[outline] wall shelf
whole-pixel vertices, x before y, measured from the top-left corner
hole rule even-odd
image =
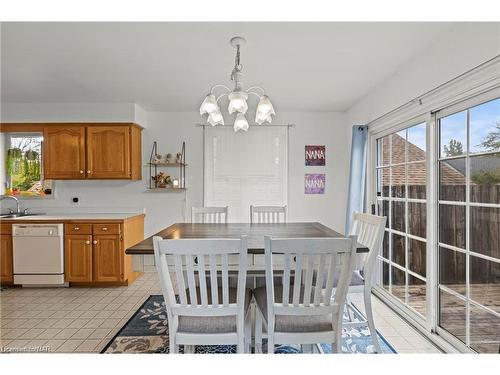
[[[148,167],[150,166],[165,167],[183,167],[187,166],[187,164],[181,163],[148,163],[144,166]]]
[[[178,192],[182,192],[188,190],[185,188],[150,188],[152,189],[148,189],[144,192],[151,193],[161,193]]]
[[[147,191],[156,192],[161,191],[165,192],[180,191],[186,191],[185,180],[186,172],[185,172],[187,164],[186,163],[186,153],[185,142],[182,142],[181,152],[177,162],[173,163],[159,162],[154,162],[154,160],[157,160],[156,155],[158,155],[158,149],[157,142],[154,140],[152,148],[149,162],[145,164],[149,169],[149,187]],[[163,188],[158,187],[158,183],[155,178],[155,176],[158,176],[158,168],[178,168],[178,181],[179,187]]]

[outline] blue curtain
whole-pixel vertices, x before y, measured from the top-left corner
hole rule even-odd
[[[352,223],[352,213],[356,211],[359,212],[363,212],[365,207],[366,166],[367,162],[368,126],[364,126],[354,125],[352,131],[350,170],[346,216],[345,231],[346,235],[350,232]]]

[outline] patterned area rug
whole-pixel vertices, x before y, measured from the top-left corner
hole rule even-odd
[[[168,324],[163,297],[159,295],[152,295],[146,301],[102,351],[101,353],[120,353],[133,354],[156,353],[169,353]],[[342,348],[344,353],[373,353],[374,351],[369,331],[367,327],[344,328],[342,336],[343,340]],[[195,354],[223,354],[236,353],[236,346],[227,345],[205,346],[195,346]],[[275,354],[296,354],[301,353],[300,345],[276,345]],[[377,332],[383,352],[388,353],[396,353],[393,347],[388,343],[384,337]],[[353,305],[353,321],[363,321],[365,316]],[[328,353],[332,352],[331,344],[320,344],[321,351]],[[180,346],[180,353],[184,349]]]

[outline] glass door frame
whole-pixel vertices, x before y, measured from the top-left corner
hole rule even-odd
[[[431,116],[428,114],[417,116],[405,121],[401,121],[396,124],[388,124],[382,130],[374,132],[369,132],[369,143],[367,177],[367,192],[368,202],[376,207],[378,202],[377,197],[377,139],[393,134],[419,124],[426,123],[426,179],[427,183],[426,190],[427,225],[426,230],[426,241],[427,245],[426,258],[426,316],[424,317],[403,303],[379,285],[382,276],[380,270],[377,273],[377,283],[374,288],[375,294],[383,298],[384,302],[390,302],[391,307],[395,307],[413,322],[420,326],[427,332],[431,332],[434,319],[433,306],[434,292],[432,286],[434,281],[434,277],[432,269],[432,259],[435,255],[433,251],[433,235],[432,233],[433,223],[430,219],[429,213],[432,209],[431,203],[433,196],[429,183],[430,179],[432,162],[431,157],[434,152],[430,138],[432,132],[431,128]],[[405,210],[405,222],[407,222],[408,212],[409,211]],[[405,246],[405,252],[407,255],[408,250]],[[409,200],[406,194],[405,201]]]
[[[469,182],[470,172],[470,157],[479,156],[486,154],[491,154],[491,152],[481,153],[469,153],[470,139],[469,116],[467,116],[466,134],[467,140],[467,148],[462,156],[456,158],[465,158],[466,168],[465,184],[466,182],[465,202],[461,203],[452,202],[439,199],[439,162],[442,158],[439,156],[440,152],[440,137],[439,120],[446,117],[469,109],[500,97],[500,88],[496,88],[451,105],[433,113],[432,118],[434,126],[435,149],[433,155],[435,161],[434,170],[435,182],[433,186],[435,193],[433,216],[435,217],[435,242],[434,246],[435,260],[435,283],[433,289],[435,293],[434,307],[435,321],[434,328],[435,332],[456,347],[467,352],[476,352],[468,347],[470,339],[470,305],[476,305],[476,303],[470,299],[470,257],[471,253],[470,246],[470,207],[499,207],[499,204],[483,203],[470,203],[470,186]],[[466,222],[466,247],[462,253],[466,255],[466,269],[465,273],[466,297],[466,344],[440,326],[439,325],[439,292],[440,288],[446,292],[456,297],[460,295],[451,289],[444,286],[439,286],[439,258],[438,249],[440,245],[439,240],[439,204],[442,202],[448,205],[458,205],[466,208],[466,214],[465,218]],[[478,304],[485,310],[485,306]],[[492,314],[498,315],[497,311]],[[445,161],[451,158],[444,158]],[[474,253],[475,257],[479,255]],[[484,256],[485,259],[489,258]]]
[[[439,326],[439,286],[438,279],[439,275],[438,242],[438,212],[439,208],[438,199],[439,183],[438,179],[439,157],[439,132],[438,119],[445,116],[480,104],[496,98],[500,96],[500,87],[496,87],[481,93],[477,93],[473,96],[455,101],[451,99],[446,105],[442,105],[427,113],[412,117],[406,120],[392,120],[381,126],[377,126],[376,130],[369,129],[367,168],[367,206],[377,205],[377,139],[423,122],[427,124],[426,140],[427,144],[426,172],[427,180],[427,253],[426,264],[427,293],[426,297],[427,303],[426,311],[427,315],[425,319],[398,300],[376,283],[373,290],[375,295],[409,321],[432,341],[444,348],[453,351],[468,353],[475,352],[458,339]],[[381,279],[381,274],[378,266],[376,276],[379,283]]]

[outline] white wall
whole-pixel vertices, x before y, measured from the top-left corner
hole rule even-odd
[[[145,233],[148,236],[175,222],[189,220],[190,207],[202,205],[203,195],[203,129],[194,124],[202,122],[197,112],[140,112],[142,124],[148,123],[143,132],[143,163],[149,160],[152,142],[156,140],[162,154],[169,152],[174,154],[180,150],[182,141],[186,141],[188,167],[186,179],[187,193],[145,193],[149,178],[148,167],[143,168],[143,181],[56,181],[54,199],[38,200],[23,200],[23,207],[36,208],[41,211],[65,212],[69,210],[106,211],[146,211]],[[276,124],[296,124],[290,131],[289,161],[290,165],[289,188],[289,217],[291,221],[319,221],[337,230],[343,230],[348,173],[348,150],[345,114],[322,112],[318,113],[282,113],[274,120]],[[53,104],[4,104],[2,122],[40,121],[134,121],[137,111],[133,105],[84,104],[80,107],[76,104],[67,105]],[[326,144],[327,167],[304,167],[304,148],[306,144]],[[326,195],[304,195],[304,172],[326,172]],[[74,206],[71,201],[72,197],[80,197],[80,206]]]
[[[365,124],[428,91],[446,82],[500,54],[500,23],[461,23],[454,27],[418,56],[412,59],[399,70],[390,76],[380,85],[370,92],[347,111],[348,124]]]

